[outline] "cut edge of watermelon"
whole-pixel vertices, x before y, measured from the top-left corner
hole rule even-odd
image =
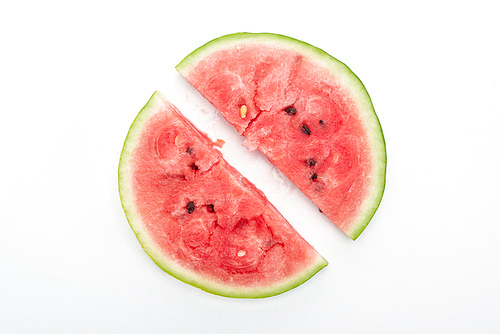
[[[288,280],[268,287],[253,287],[249,288],[233,287],[208,281],[203,277],[173,264],[168,260],[143,227],[142,220],[135,205],[133,196],[131,175],[129,166],[130,158],[138,141],[144,124],[163,106],[168,106],[169,103],[158,90],[152,96],[133,121],[126,138],[120,158],[118,173],[120,199],[128,222],[147,255],[165,272],[183,282],[191,285],[207,292],[222,296],[236,298],[265,298],[280,294],[297,287],[308,280],[328,264],[326,260],[320,256],[300,273]]]
[[[291,48],[309,56],[341,80],[344,85],[349,87],[354,99],[359,106],[368,132],[371,139],[370,145],[374,163],[371,175],[376,180],[369,191],[370,195],[360,210],[357,221],[348,228],[340,227],[347,236],[354,240],[364,231],[376,212],[381,202],[385,188],[386,178],[386,166],[387,160],[385,140],[379,120],[376,114],[370,97],[363,83],[348,66],[319,48],[305,42],[283,35],[271,33],[256,33],[240,32],[219,37],[201,46],[188,55],[176,66],[176,70],[185,78],[196,64],[210,53],[236,45],[242,42],[275,43]]]

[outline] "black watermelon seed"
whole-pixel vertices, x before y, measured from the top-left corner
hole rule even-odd
[[[323,127],[325,127],[326,124],[324,120],[319,120],[319,124]]]
[[[309,166],[313,166],[317,164],[316,160],[312,158],[311,158],[307,160],[306,159],[306,164]]]
[[[304,124],[301,125],[301,130],[304,134],[309,135],[311,135],[311,132],[309,128]]]
[[[315,172],[311,177],[312,180],[314,180],[318,178],[318,176]]]
[[[199,169],[197,165],[193,163],[193,164],[190,165],[191,168],[196,171],[197,170]]]
[[[213,204],[209,204],[208,206],[207,204],[207,208],[208,212],[214,212],[214,206]]]
[[[319,212],[322,213],[324,212],[322,210],[318,208]]]
[[[188,147],[186,150],[187,153],[191,155],[192,155],[194,151],[192,147]]]
[[[287,107],[284,111],[289,115],[294,115],[298,112],[297,111],[295,108],[291,107]]]
[[[195,209],[195,205],[194,205],[193,201],[191,201],[187,204],[186,208],[188,213],[189,214],[193,213]]]

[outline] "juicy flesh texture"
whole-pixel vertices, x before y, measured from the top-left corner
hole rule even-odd
[[[133,187],[137,208],[146,231],[170,262],[176,264],[208,281],[238,287],[266,287],[281,283],[304,271],[307,266],[318,261],[321,257],[288,223],[267,200],[259,190],[224,160],[220,152],[212,148],[213,143],[203,134],[198,131],[170,105],[167,106],[146,124],[131,159]]]
[[[246,44],[218,51],[204,58],[184,75],[189,82],[201,92],[246,139],[244,144],[250,151],[258,149],[315,203],[319,209],[347,234],[354,227],[361,206],[368,193],[372,164],[367,133],[359,117],[355,101],[337,80],[311,60],[293,50],[265,44]],[[246,105],[247,112],[244,118],[240,115],[241,105]],[[285,112],[287,108],[294,108],[296,113]]]

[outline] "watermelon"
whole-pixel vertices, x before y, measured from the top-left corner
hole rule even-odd
[[[220,151],[214,148],[220,141],[213,142],[204,134],[198,130],[171,104],[157,91],[134,120],[124,144],[119,165],[119,191],[123,207],[130,225],[145,251],[159,267],[176,278],[208,292],[229,297],[258,298],[271,296],[282,293],[303,283],[328,264],[293,228],[267,199],[264,194],[225,161]]]
[[[322,212],[353,240],[357,238],[365,228],[378,208],[385,187],[386,157],[385,143],[381,127],[366,89],[354,73],[345,65],[318,48],[286,36],[264,33],[238,33],[224,36],[211,41],[197,49],[180,62],[176,68],[181,75],[217,108],[227,121],[235,127],[246,139],[243,144],[251,151],[258,149],[309,198],[315,203]]]

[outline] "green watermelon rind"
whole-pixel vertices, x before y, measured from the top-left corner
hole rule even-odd
[[[353,241],[363,232],[379,207],[385,189],[387,160],[385,140],[379,120],[376,114],[370,97],[365,87],[359,78],[354,74],[350,68],[321,49],[299,40],[287,36],[270,33],[250,33],[242,32],[223,36],[215,39],[196,49],[182,60],[176,67],[177,71],[184,76],[202,59],[211,53],[243,43],[251,42],[260,43],[268,43],[285,47],[299,52],[305,56],[310,57],[340,80],[342,84],[349,88],[354,100],[358,103],[359,109],[363,112],[364,124],[369,134],[372,155],[374,163],[371,175],[375,181],[370,191],[369,200],[365,201],[356,221],[349,230],[343,230]]]
[[[148,255],[161,269],[179,280],[208,292],[226,297],[241,298],[264,298],[274,296],[283,293],[300,285],[309,279],[328,264],[326,260],[320,256],[300,273],[289,280],[272,286],[252,288],[241,288],[224,285],[208,281],[203,277],[176,265],[166,257],[145,229],[139,213],[134,201],[130,164],[130,159],[136,145],[140,139],[143,127],[154,114],[160,110],[162,106],[168,103],[160,92],[155,92],[133,121],[126,138],[120,158],[118,173],[120,199],[129,224],[144,250]]]

